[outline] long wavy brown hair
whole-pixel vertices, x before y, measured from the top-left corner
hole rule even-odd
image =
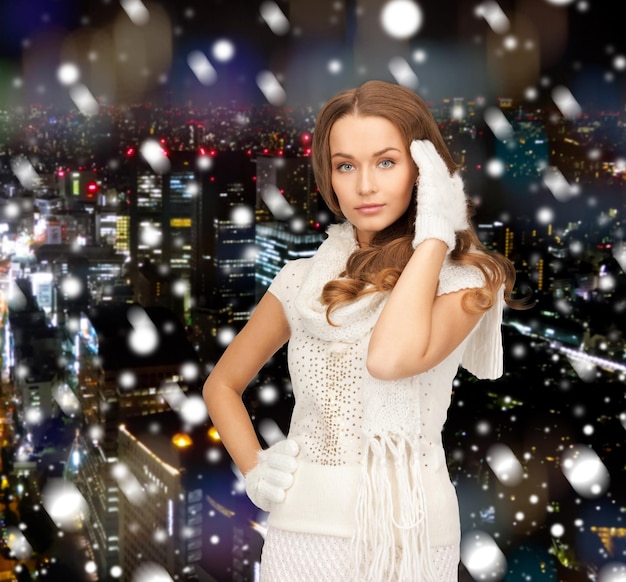
[[[341,92],[327,102],[318,114],[312,140],[312,162],[317,185],[321,195],[329,208],[338,218],[344,218],[331,183],[330,132],[336,120],[349,115],[385,118],[398,128],[408,149],[414,139],[430,139],[452,174],[457,169],[430,109],[418,95],[405,87],[382,81],[368,81],[359,87]],[[330,314],[340,304],[354,300],[365,294],[381,291],[391,291],[415,249],[412,245],[417,207],[415,195],[407,211],[394,224],[375,234],[369,246],[357,249],[348,259],[345,270],[338,279],[327,282],[322,293],[322,303],[327,305],[327,320],[332,323]],[[475,266],[483,273],[486,283],[483,288],[468,289],[462,299],[463,308],[472,312],[484,312],[492,306],[497,292],[504,284],[504,298],[509,307],[523,309],[529,306],[523,301],[510,298],[515,279],[515,269],[507,258],[484,247],[470,221],[471,209],[467,208],[469,228],[456,233],[456,245],[449,258],[455,263]]]

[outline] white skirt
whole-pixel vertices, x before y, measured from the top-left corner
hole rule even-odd
[[[351,580],[353,575],[353,568],[350,557],[350,539],[334,536],[298,533],[270,527],[267,532],[261,556],[261,569],[260,582],[345,582]],[[456,545],[431,548],[432,567],[438,582],[458,582],[459,574],[460,548]]]

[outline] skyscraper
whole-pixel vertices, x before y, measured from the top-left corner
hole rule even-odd
[[[283,214],[296,214],[310,226],[320,222],[320,198],[316,190],[311,163],[311,158],[307,156],[271,156],[259,155],[256,159],[256,173],[257,189],[256,204],[260,222],[287,218]],[[278,209],[271,198],[277,194],[281,195],[285,201]]]
[[[228,581],[253,582],[255,562],[258,558],[262,540],[251,519],[257,512],[241,491],[236,495],[233,486],[238,481],[230,467],[230,460],[219,440],[211,438],[215,433],[206,426],[184,428],[178,415],[172,411],[146,417],[134,417],[119,427],[120,539],[120,565],[127,579],[160,566],[175,580]]]
[[[191,268],[191,290],[196,302],[194,313],[195,320],[202,320],[201,327],[208,330],[213,337],[225,326],[239,329],[245,324],[254,305],[254,287],[255,255],[254,240],[255,224],[254,207],[255,197],[254,166],[246,152],[219,152],[213,157],[209,168],[202,176],[199,192],[195,199]]]
[[[256,243],[258,250],[256,269],[256,292],[258,300],[284,265],[289,261],[301,258],[306,258],[313,255],[325,237],[323,232],[311,230],[300,233],[294,232],[286,222],[273,221],[256,225]]]
[[[97,550],[98,566],[102,572],[107,571],[119,561],[118,524],[119,490],[112,471],[118,456],[118,426],[128,418],[157,414],[170,409],[172,399],[187,392],[187,384],[182,374],[183,365],[197,362],[195,352],[187,341],[181,325],[171,312],[162,308],[147,308],[143,310],[136,305],[103,307],[91,311],[89,319],[83,317],[81,324],[81,366],[79,376],[79,397],[89,438],[85,439],[83,461],[76,472],[76,483],[91,509],[90,520],[86,527],[87,538]],[[141,351],[155,339],[154,349],[147,353]],[[136,344],[137,333],[144,334]]]

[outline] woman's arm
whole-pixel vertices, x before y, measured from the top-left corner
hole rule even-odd
[[[390,380],[411,376],[427,371],[443,360],[456,349],[479,321],[482,313],[469,313],[460,305],[464,290],[438,296],[436,295],[440,272],[446,255],[447,245],[442,241],[430,238],[418,245],[395,286],[374,328],[368,349],[367,368],[371,375],[382,380]]]
[[[257,464],[257,454],[261,447],[248,413],[242,401],[243,392],[262,367],[283,344],[289,340],[290,329],[280,301],[270,293],[266,293],[257,306],[248,322],[228,347],[204,383],[203,396],[210,416],[229,454],[244,475]]]

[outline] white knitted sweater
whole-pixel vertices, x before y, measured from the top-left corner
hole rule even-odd
[[[449,479],[442,441],[442,432],[451,398],[452,382],[461,364],[480,378],[496,378],[502,374],[502,349],[501,332],[502,298],[485,314],[471,335],[451,354],[434,368],[420,375],[393,382],[372,380],[365,366],[367,348],[373,324],[388,295],[380,293],[333,312],[333,320],[342,324],[334,328],[326,322],[325,307],[319,301],[322,286],[326,281],[337,277],[356,244],[352,226],[345,223],[330,228],[328,238],[313,258],[297,260],[286,264],[268,290],[281,301],[291,330],[288,352],[288,361],[295,402],[289,436],[300,444],[299,466],[285,502],[274,507],[267,522],[272,526],[293,531],[356,538],[370,546],[386,545],[377,539],[392,536],[401,547],[416,543],[430,547],[458,544],[460,540],[459,510],[455,490]],[[372,461],[366,460],[368,446],[378,446],[378,431],[394,433],[393,423],[402,424],[410,452],[399,452],[404,465],[417,465],[407,479],[419,482],[409,495],[396,495],[397,469],[387,468],[383,460],[380,478],[385,487],[369,484],[374,493],[383,488],[393,507],[393,515],[367,510],[370,520],[383,523],[363,524],[363,508],[357,510],[363,471],[374,472]],[[454,265],[447,260],[440,275],[438,295],[484,285],[484,278],[475,267]],[[405,531],[417,528],[421,542],[404,539]],[[430,579],[427,574],[406,574],[414,576],[411,582]],[[384,398],[372,408],[370,400],[379,398]],[[374,559],[384,562],[389,557],[379,556]],[[416,567],[405,572],[423,571]],[[390,458],[386,449],[381,455]],[[416,502],[420,506],[406,508]]]

